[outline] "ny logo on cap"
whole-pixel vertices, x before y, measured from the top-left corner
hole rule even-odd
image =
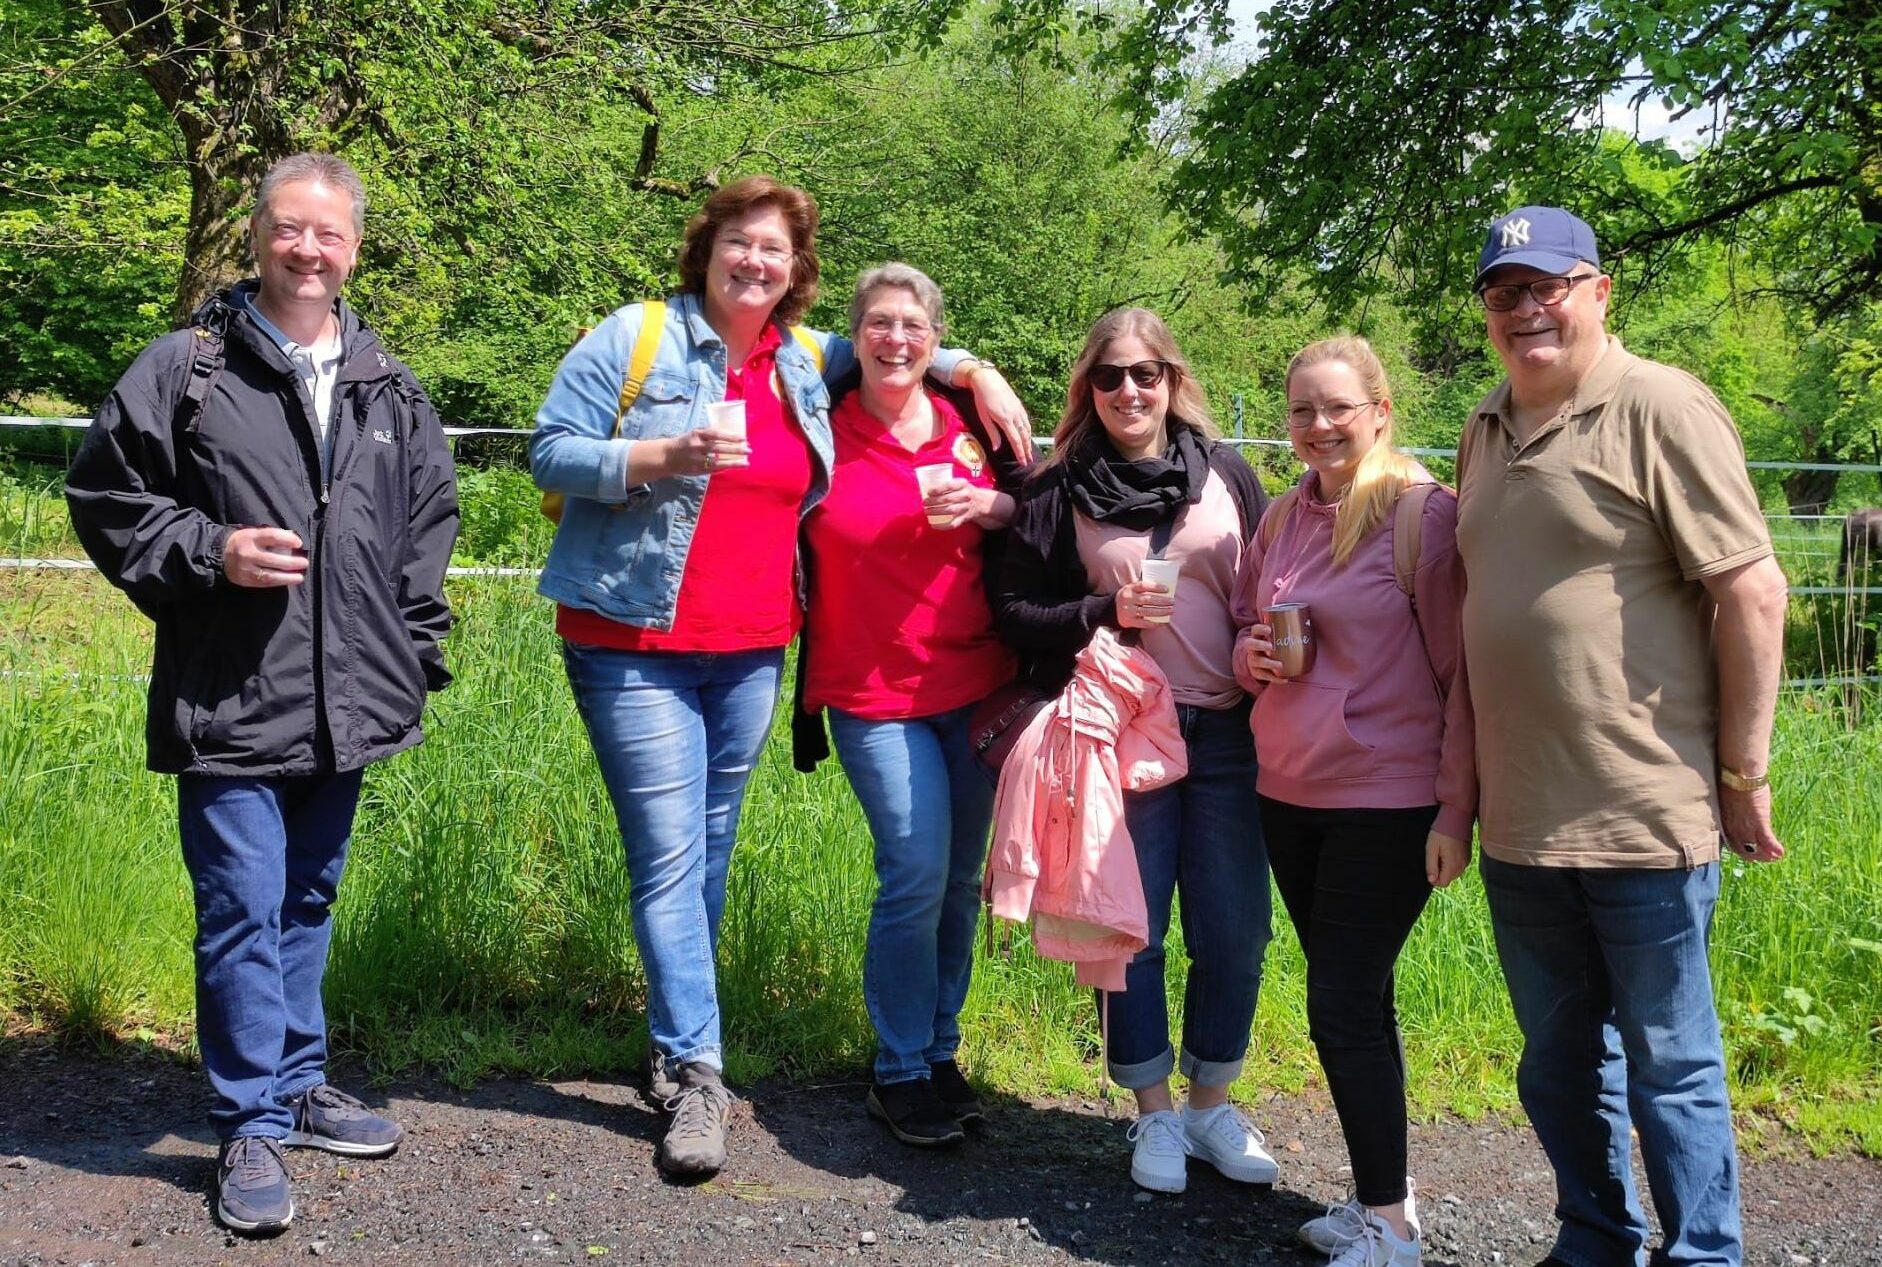
[[[1500,246],[1505,249],[1526,245],[1530,242],[1530,221],[1525,218],[1514,218],[1504,222],[1500,227]]]

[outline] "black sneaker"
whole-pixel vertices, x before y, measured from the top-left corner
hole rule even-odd
[[[295,1123],[283,1142],[291,1146],[312,1147],[343,1155],[367,1157],[383,1156],[395,1150],[403,1136],[402,1128],[385,1118],[371,1112],[361,1101],[323,1083],[312,1086],[289,1104]]]
[[[962,1074],[956,1061],[951,1059],[930,1063],[931,1083],[936,1094],[958,1121],[964,1125],[978,1123],[982,1120],[983,1113],[982,1104],[974,1090]]]
[[[226,1227],[238,1232],[259,1235],[273,1235],[284,1231],[292,1221],[294,1210],[289,1181],[279,1141],[267,1137],[243,1136],[224,1143],[219,1153],[217,1216]]]
[[[866,1099],[866,1109],[870,1115],[883,1122],[898,1140],[917,1147],[939,1147],[957,1144],[965,1138],[961,1124],[940,1097],[930,1079],[917,1079],[891,1084],[873,1083]]]
[[[677,1067],[678,1093],[664,1103],[672,1118],[657,1154],[657,1164],[668,1176],[691,1179],[710,1177],[723,1167],[726,1157],[726,1128],[732,1097],[717,1069],[700,1062],[688,1062]]]

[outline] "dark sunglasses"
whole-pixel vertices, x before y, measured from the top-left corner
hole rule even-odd
[[[1110,392],[1119,390],[1127,374],[1139,388],[1150,388],[1158,385],[1172,368],[1168,363],[1160,360],[1144,360],[1126,366],[1113,364],[1094,364],[1088,371],[1089,382],[1097,391]]]

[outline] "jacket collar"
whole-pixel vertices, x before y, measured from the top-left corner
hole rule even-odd
[[[192,324],[225,331],[225,339],[239,339],[244,347],[273,369],[285,375],[296,373],[279,344],[257,323],[249,309],[259,288],[259,280],[250,278],[207,298],[192,316]],[[344,355],[340,375],[341,381],[367,381],[391,375],[395,371],[376,335],[343,299],[336,299],[335,308]]]
[[[677,309],[685,325],[690,342],[697,347],[724,347],[724,340],[709,323],[705,315],[702,296],[691,292],[683,292],[667,299],[669,309]],[[780,363],[802,356],[808,364],[808,357],[797,344],[786,325],[773,316],[767,323],[776,330],[779,342],[774,356]]]

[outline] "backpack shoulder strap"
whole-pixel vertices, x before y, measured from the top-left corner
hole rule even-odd
[[[1257,538],[1264,551],[1271,547],[1287,518],[1291,514],[1300,494],[1299,485],[1290,488],[1272,500],[1257,525]]]
[[[618,399],[612,435],[617,440],[621,434],[624,417],[639,395],[654,363],[664,332],[666,305],[662,299],[644,301],[640,328],[631,352],[629,368]]]
[[[195,430],[199,423],[205,402],[226,365],[226,325],[212,320],[193,327],[188,374],[174,417],[174,429],[179,436]]]
[[[1422,552],[1422,520],[1425,507],[1432,493],[1442,486],[1432,482],[1410,484],[1402,490],[1395,503],[1394,516],[1393,552],[1394,571],[1398,586],[1416,604],[1415,579]]]
[[[824,367],[824,355],[822,346],[808,328],[800,325],[792,325],[787,328],[792,337],[808,354],[820,373]]]

